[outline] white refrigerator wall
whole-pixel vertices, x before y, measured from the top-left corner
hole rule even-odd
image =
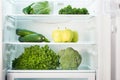
[[[116,29],[117,27],[116,36],[116,52],[115,63],[116,61],[115,70],[116,72],[115,73],[116,75],[115,76],[116,80],[120,80],[120,0],[116,0],[117,5],[116,18]]]
[[[117,19],[116,23],[117,21],[117,27],[116,40],[116,59],[115,57],[116,64],[115,68],[116,74],[115,72],[116,75],[115,76],[116,80],[120,80],[120,7],[119,9],[119,16],[118,14],[116,21]]]
[[[0,2],[0,53],[2,53],[2,25],[3,27],[2,22],[2,2]],[[2,76],[3,72],[2,73],[3,70],[2,65],[2,61],[3,57],[2,59],[2,54],[0,54],[0,79],[2,80]]]

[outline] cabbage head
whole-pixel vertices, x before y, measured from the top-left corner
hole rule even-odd
[[[51,10],[51,9],[50,5],[48,1],[39,1],[41,2],[36,2],[29,5],[23,9],[23,13],[26,14],[50,14]]]

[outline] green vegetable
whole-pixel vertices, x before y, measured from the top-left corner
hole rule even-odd
[[[89,14],[87,9],[85,8],[80,9],[83,11],[81,11],[82,13],[80,14]]]
[[[33,3],[31,4],[25,8],[23,9],[23,13],[26,14],[31,14],[33,10],[32,10],[31,6],[35,3]]]
[[[19,41],[22,42],[48,42],[50,41],[46,38],[44,38],[46,37],[41,34],[30,34],[28,35],[27,35],[23,37],[19,37]]]
[[[72,8],[69,4],[67,7],[62,8],[59,12],[59,14],[66,14],[67,13],[68,14],[72,14]]]
[[[80,8],[82,9],[78,8],[73,8],[71,7],[73,6],[69,5],[65,7],[60,9],[59,12],[59,14],[89,14],[87,9],[85,8]]]
[[[49,14],[51,11],[51,9],[48,1],[40,1],[42,2],[37,2],[33,3],[30,5],[24,8],[23,11],[24,14]]]
[[[52,49],[50,49],[48,45],[46,45],[42,47],[41,47],[37,45],[33,45],[35,46],[26,47],[25,46],[24,51],[19,57],[15,58],[12,62],[12,69],[16,70],[20,69],[18,70],[52,70],[56,69],[59,65],[59,56],[57,55],[56,54]]]
[[[35,34],[37,32],[29,31],[31,30],[21,29],[16,29],[16,34],[22,37],[30,34]]]
[[[59,63],[60,61],[60,68],[64,70],[73,70],[77,69],[80,64],[82,60],[82,58],[80,54],[79,55],[78,51],[75,50],[71,47],[69,47],[63,50],[60,50],[58,53],[58,54],[60,58]]]
[[[16,29],[16,33],[19,37],[20,36],[18,40],[21,42],[50,42],[46,37],[41,34],[28,30],[24,29]]]

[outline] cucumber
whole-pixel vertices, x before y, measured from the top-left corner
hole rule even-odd
[[[44,38],[46,37],[41,34],[30,34],[28,35],[27,35],[23,37],[19,37],[19,41],[22,42],[48,42],[50,41],[46,38]]]
[[[37,33],[29,30],[23,29],[16,29],[16,34],[20,36],[21,37],[23,37],[30,34],[35,34]]]

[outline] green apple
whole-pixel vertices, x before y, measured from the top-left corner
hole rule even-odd
[[[54,30],[52,33],[52,37],[55,42],[62,42],[62,30],[56,29],[58,30]]]
[[[73,35],[72,30],[68,29],[66,29],[62,31],[62,42],[71,42],[72,41]]]
[[[78,32],[76,31],[72,31],[73,35],[72,42],[77,42],[79,37],[78,36]]]

